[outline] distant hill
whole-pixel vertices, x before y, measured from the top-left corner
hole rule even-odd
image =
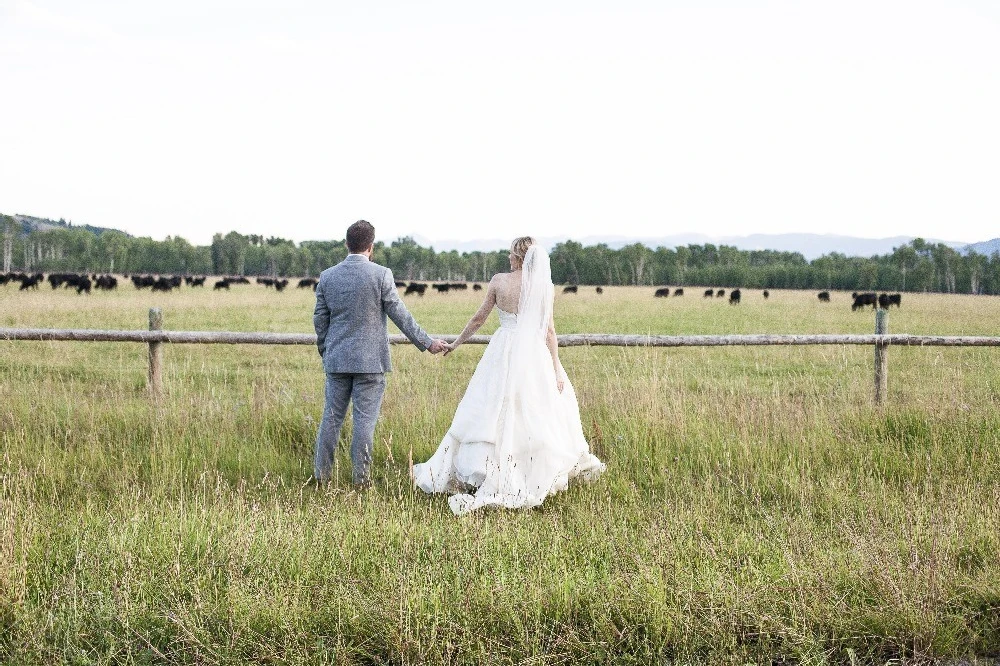
[[[774,250],[801,253],[808,261],[835,252],[849,256],[869,257],[891,253],[893,249],[913,240],[913,236],[902,236],[874,239],[828,234],[796,233],[792,234],[760,234],[716,237],[699,234],[680,234],[665,236],[628,237],[624,236],[589,236],[580,238],[558,237],[539,237],[539,242],[549,248],[571,239],[588,246],[604,243],[614,250],[638,242],[651,248],[664,247],[671,248],[692,244],[703,245],[707,243],[734,246],[742,250]],[[460,252],[501,250],[509,246],[509,240],[493,239],[474,241],[433,241],[424,237],[414,236],[414,240],[424,246],[433,246],[436,251],[456,250]],[[965,243],[927,239],[931,244],[940,242],[956,249],[966,247]]]
[[[995,253],[1000,253],[1000,238],[996,238],[991,240],[970,244],[962,248],[963,255],[971,252],[975,252],[982,255],[991,256]]]
[[[61,228],[70,228],[83,229],[99,235],[107,231],[115,231],[130,236],[131,235],[117,229],[100,227],[87,224],[81,225],[74,224],[63,219],[57,221],[49,219],[19,214],[10,216],[22,225],[24,232],[36,231],[46,231]]]

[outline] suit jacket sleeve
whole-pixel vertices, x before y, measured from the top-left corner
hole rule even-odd
[[[419,350],[424,351],[434,342],[429,335],[418,325],[400,298],[396,290],[392,273],[390,269],[386,269],[382,281],[382,302],[384,311],[400,330]]]
[[[330,311],[325,298],[322,279],[317,285],[316,292],[316,301],[313,319],[314,327],[317,334],[317,344],[319,353],[322,358],[325,351],[327,333],[329,328],[330,318]]]

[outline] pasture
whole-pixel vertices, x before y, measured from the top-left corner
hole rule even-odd
[[[341,451],[337,482],[321,490],[309,482],[315,429],[323,403],[322,372],[315,348],[166,344],[163,398],[154,405],[146,396],[146,347],[126,343],[0,342],[0,663],[455,663],[874,663],[997,658],[1000,646],[1000,351],[994,348],[891,348],[887,404],[873,405],[871,347],[698,348],[678,349],[568,348],[560,355],[579,396],[585,432],[609,470],[601,480],[551,498],[538,510],[452,517],[445,499],[413,491],[407,464],[429,458],[445,431],[483,348],[469,344],[445,359],[397,345],[376,440],[373,489],[352,491],[347,446]],[[834,291],[824,304],[811,292],[745,290],[737,307],[688,286],[684,297],[654,298],[652,288],[581,287],[578,294],[555,296],[558,333],[873,333],[873,311],[852,312],[850,295]],[[0,286],[0,327],[145,329],[148,307],[161,307],[166,329],[311,332],[312,291],[288,288],[283,294],[256,285],[156,294],[131,288],[82,296],[43,285],[36,293]],[[998,335],[1000,297],[904,294],[901,308],[890,311],[890,333]],[[418,321],[432,334],[459,333],[482,294],[470,291],[405,298]]]

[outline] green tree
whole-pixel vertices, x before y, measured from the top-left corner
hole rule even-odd
[[[630,281],[632,285],[640,285],[645,284],[644,277],[645,277],[646,267],[650,254],[650,250],[644,245],[640,243],[634,243],[623,248],[619,251],[622,259],[628,267],[629,271]]]
[[[556,244],[550,253],[553,277],[553,283],[562,283],[579,284],[581,280],[581,273],[580,269],[584,256],[584,249],[582,244],[571,240]]]

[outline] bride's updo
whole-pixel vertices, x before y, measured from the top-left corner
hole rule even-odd
[[[511,248],[511,253],[516,259],[516,269],[521,267],[528,250],[531,246],[535,244],[535,238],[528,236],[516,238],[512,243]]]

